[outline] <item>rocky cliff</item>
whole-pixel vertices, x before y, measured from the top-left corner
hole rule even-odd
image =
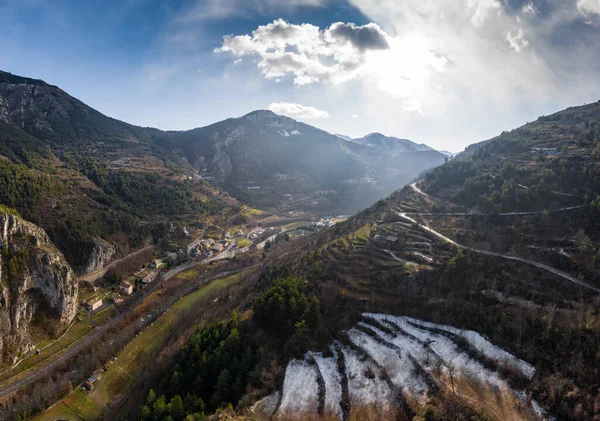
[[[94,244],[92,251],[88,259],[87,264],[83,269],[83,274],[89,274],[97,271],[103,267],[111,260],[115,253],[115,247],[111,244],[104,240],[100,238],[96,238]]]
[[[33,334],[38,335],[42,334],[53,335],[64,329],[75,317],[77,308],[78,283],[74,273],[62,254],[51,242],[44,230],[12,214],[0,214],[0,354],[3,362],[13,361],[19,353],[32,349]]]

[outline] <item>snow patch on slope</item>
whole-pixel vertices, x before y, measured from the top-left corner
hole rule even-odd
[[[281,402],[278,413],[292,415],[301,411],[308,411],[312,413],[317,413],[318,401],[318,395],[317,374],[314,366],[303,360],[294,360],[287,366],[284,382]]]
[[[319,403],[319,386],[316,373],[322,375],[321,394],[324,386],[324,412],[342,418],[343,414],[341,404],[366,408],[390,414],[404,404],[423,406],[438,388],[452,388],[457,395],[502,413],[506,411],[507,419],[514,417],[521,419],[551,419],[537,403],[528,399],[524,390],[514,390],[496,368],[501,365],[510,367],[515,374],[526,380],[532,378],[535,372],[532,366],[491,343],[479,333],[411,318],[369,313],[364,313],[364,320],[348,332],[345,345],[339,344],[333,351],[333,357],[326,357],[318,353],[308,353],[304,360],[294,360],[287,366],[279,410],[274,413],[259,407],[272,408],[273,395],[264,399],[254,412],[268,417],[282,415],[302,419],[317,414]],[[346,385],[350,401],[344,403],[343,391]],[[482,397],[490,397],[489,402],[481,402]],[[338,371],[345,366],[345,372]]]

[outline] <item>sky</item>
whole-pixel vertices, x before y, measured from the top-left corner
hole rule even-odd
[[[269,109],[332,132],[358,138],[375,131],[454,152],[561,109],[600,100],[600,0],[141,0],[107,0],[100,2],[73,0],[0,0],[0,69],[24,76],[39,78],[57,86],[105,114],[133,124],[171,130],[191,129],[260,109]]]

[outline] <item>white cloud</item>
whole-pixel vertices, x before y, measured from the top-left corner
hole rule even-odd
[[[421,104],[417,101],[405,101],[402,105],[402,109],[410,113],[416,113],[422,115],[424,115]]]
[[[518,28],[514,33],[509,31],[506,37],[506,39],[509,43],[512,49],[516,52],[521,52],[525,47],[529,45],[529,41],[525,38],[524,33],[522,28]]]
[[[270,104],[269,109],[270,110],[278,114],[284,115],[293,118],[303,119],[307,120],[312,119],[317,119],[330,118],[329,112],[320,110],[316,108],[299,104],[282,102],[276,102]]]
[[[538,13],[537,9],[533,3],[534,2],[528,2],[523,5],[521,9],[521,13],[527,15],[534,15]]]
[[[300,86],[323,82],[337,85],[356,79],[373,81],[380,90],[395,94],[412,92],[434,74],[444,71],[447,62],[446,58],[432,50],[425,39],[418,37],[399,39],[390,36],[377,25],[373,23],[361,26],[338,22],[324,29],[310,24],[297,25],[278,19],[264,26],[260,26],[250,34],[235,36],[225,36],[221,47],[214,51],[220,53],[226,52],[238,57],[249,55],[259,56],[257,65],[267,79],[278,78],[291,74],[295,85]]]
[[[471,16],[471,22],[474,26],[479,27],[483,26],[487,18],[491,11],[496,10],[501,10],[502,8],[501,4],[496,0],[466,0],[466,7],[468,12]]]
[[[235,60],[234,59],[233,64],[236,65],[242,63],[242,58],[239,58]]]
[[[591,14],[600,14],[600,0],[577,0],[577,7],[581,13],[586,14],[584,15]]]

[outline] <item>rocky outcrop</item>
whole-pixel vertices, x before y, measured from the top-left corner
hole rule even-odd
[[[113,257],[116,251],[114,246],[106,241],[100,238],[96,238],[94,246],[91,252],[86,265],[83,269],[82,272],[84,275],[92,273],[97,271],[105,266]]]
[[[0,213],[0,355],[3,361],[13,361],[20,352],[25,352],[31,349],[31,324],[35,321],[41,322],[39,328],[50,334],[55,334],[64,329],[76,317],[78,288],[76,276],[62,254],[51,242],[44,230],[14,215]]]

